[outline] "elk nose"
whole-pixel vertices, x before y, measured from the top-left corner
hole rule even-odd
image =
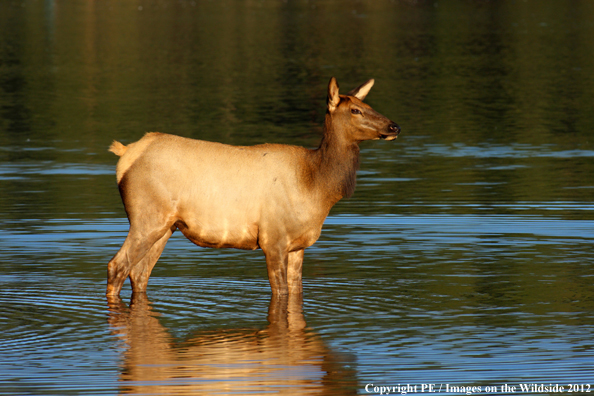
[[[388,127],[388,130],[392,133],[396,134],[397,135],[399,134],[401,130],[399,126],[395,123],[391,123]]]

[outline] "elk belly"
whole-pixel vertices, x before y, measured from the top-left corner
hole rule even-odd
[[[254,250],[259,248],[258,241],[258,226],[255,224],[239,226],[230,224],[224,220],[217,225],[209,224],[195,224],[189,225],[183,221],[178,221],[176,224],[182,233],[191,241],[197,245],[202,247],[219,248],[234,248],[248,250]]]

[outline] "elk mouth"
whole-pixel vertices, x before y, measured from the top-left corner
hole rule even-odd
[[[391,123],[388,127],[388,132],[386,133],[380,133],[380,137],[381,139],[390,141],[396,139],[398,136],[401,130],[399,126],[395,123]]]
[[[380,134],[380,139],[389,141],[394,140],[398,137],[398,134],[389,134],[391,135],[385,134]]]

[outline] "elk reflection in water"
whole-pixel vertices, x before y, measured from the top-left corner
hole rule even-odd
[[[302,310],[302,295],[272,296],[269,307],[268,318],[269,325],[263,329],[241,329],[201,331],[192,335],[185,341],[177,341],[167,328],[163,326],[145,293],[137,293],[132,296],[129,308],[119,297],[108,299],[109,311],[109,322],[112,333],[125,341],[125,350],[122,354],[120,394],[204,394],[281,393],[287,395],[306,395],[357,394],[357,383],[354,370],[344,365],[346,355],[334,353],[328,349],[318,335],[307,329]]]

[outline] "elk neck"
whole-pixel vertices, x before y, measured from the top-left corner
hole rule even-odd
[[[356,175],[359,165],[359,143],[348,139],[348,130],[349,124],[345,125],[332,118],[332,114],[327,113],[325,118],[324,133],[319,147],[312,152],[313,156],[313,163],[312,176],[316,190],[317,188],[332,206],[339,200],[344,197],[349,197],[353,194],[356,184]]]

